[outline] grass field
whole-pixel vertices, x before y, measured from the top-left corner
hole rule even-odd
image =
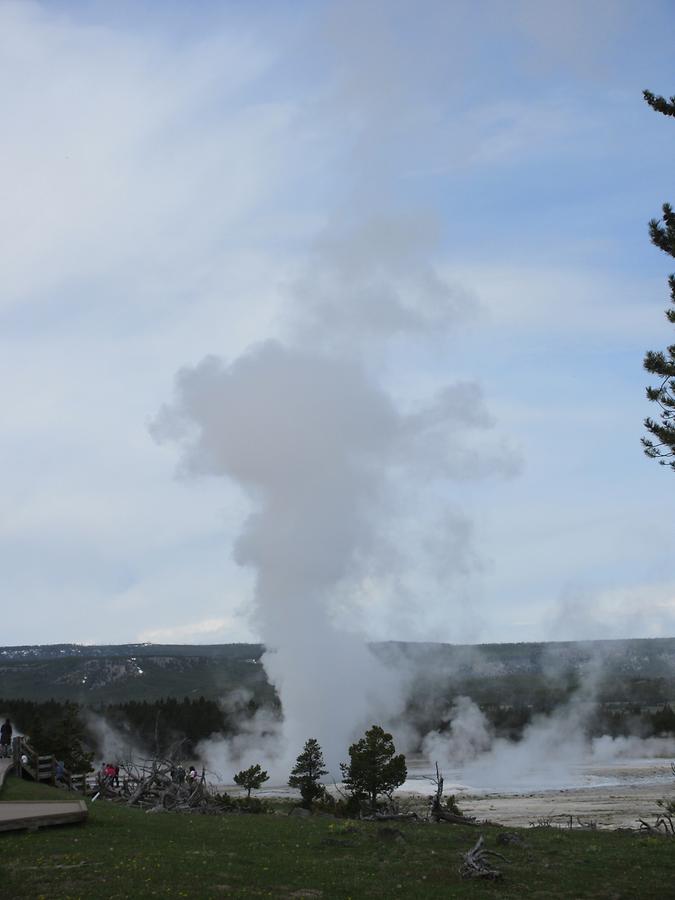
[[[33,832],[0,834],[0,897],[5,898],[81,898],[85,900],[158,897],[395,898],[487,897],[662,898],[675,895],[675,841],[617,833],[533,829],[521,832],[525,845],[501,847],[495,842],[500,828],[396,824],[403,837],[390,837],[382,825],[318,817],[303,819],[282,814],[205,816],[146,813],[101,801],[91,804],[88,823]],[[458,875],[459,855],[471,847],[480,833],[484,834],[488,847],[502,851],[509,861],[500,882],[462,881]],[[1,799],[63,799],[63,792],[9,778]]]

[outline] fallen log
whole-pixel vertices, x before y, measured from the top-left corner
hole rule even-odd
[[[156,773],[153,772],[151,775],[141,781],[131,795],[127,802],[127,806],[132,806],[139,802],[148,791],[154,784],[156,779]]]
[[[507,862],[506,858],[498,852],[489,850],[484,847],[484,837],[481,835],[473,848],[466,853],[462,855],[462,863],[459,869],[459,873],[462,878],[485,878],[491,880],[496,880],[502,877],[502,872],[491,865],[488,857],[495,857]]]
[[[380,822],[387,821],[418,821],[420,818],[416,812],[409,812],[407,813],[376,813],[366,816],[361,816],[361,821],[376,821]]]
[[[222,812],[224,807],[207,783],[205,774],[190,776],[183,767],[170,760],[154,759],[141,761],[137,763],[126,763],[120,766],[120,776],[114,782],[112,778],[99,776],[99,782],[101,795],[114,802],[124,803],[128,806],[140,807],[147,811],[206,812]]]
[[[439,810],[433,810],[431,814],[433,819],[438,822],[446,822],[448,823],[472,826],[476,826],[479,824],[475,817],[471,817],[450,813],[441,809]]]
[[[642,834],[645,832],[650,835],[673,838],[675,835],[672,818],[659,815],[653,825],[639,818],[640,826],[639,830]]]

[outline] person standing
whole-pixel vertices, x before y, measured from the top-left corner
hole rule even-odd
[[[9,718],[7,718],[0,728],[0,744],[1,756],[6,758],[11,755],[11,747],[13,730]]]

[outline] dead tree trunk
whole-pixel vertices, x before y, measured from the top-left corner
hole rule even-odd
[[[501,871],[493,867],[489,861],[489,856],[496,857],[506,862],[507,861],[503,855],[497,852],[485,849],[483,836],[481,835],[472,849],[462,856],[462,863],[460,867],[459,872],[462,878],[486,878],[492,880],[496,880],[502,877]]]
[[[458,812],[453,812],[443,806],[444,779],[439,769],[437,761],[435,764],[436,773],[435,778],[429,778],[436,787],[435,794],[432,799],[430,813],[432,819],[437,822],[445,822],[453,824],[473,825],[477,824],[475,818],[463,816]]]

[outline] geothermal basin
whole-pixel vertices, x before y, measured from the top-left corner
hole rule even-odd
[[[510,826],[526,827],[549,822],[556,825],[568,825],[571,817],[574,824],[594,822],[599,828],[638,827],[641,818],[651,822],[659,811],[657,801],[664,798],[675,799],[675,782],[670,759],[649,757],[627,757],[600,764],[596,762],[578,763],[561,771],[543,766],[513,775],[494,771],[486,781],[473,781],[474,773],[459,769],[444,770],[446,796],[454,794],[462,811],[481,820],[488,819]],[[408,779],[398,792],[400,798],[432,794],[434,787],[427,777],[434,769],[424,760],[412,758],[408,764]]]
[[[592,823],[599,828],[638,827],[640,818],[652,822],[659,811],[657,801],[666,798],[675,799],[675,779],[671,766],[671,757],[624,757],[601,763],[590,761],[571,764],[562,771],[559,766],[540,766],[514,773],[500,772],[498,765],[478,781],[481,769],[469,766],[463,769],[442,768],[446,797],[454,794],[463,814],[513,827],[527,827],[545,824],[567,827],[571,819],[574,826]],[[413,809],[423,813],[435,787],[430,779],[435,767],[421,756],[408,756],[408,780],[394,793],[402,810]],[[269,783],[255,795],[262,797],[299,797],[298,793],[285,785]],[[222,784],[221,788],[234,795],[242,793],[236,785]]]

